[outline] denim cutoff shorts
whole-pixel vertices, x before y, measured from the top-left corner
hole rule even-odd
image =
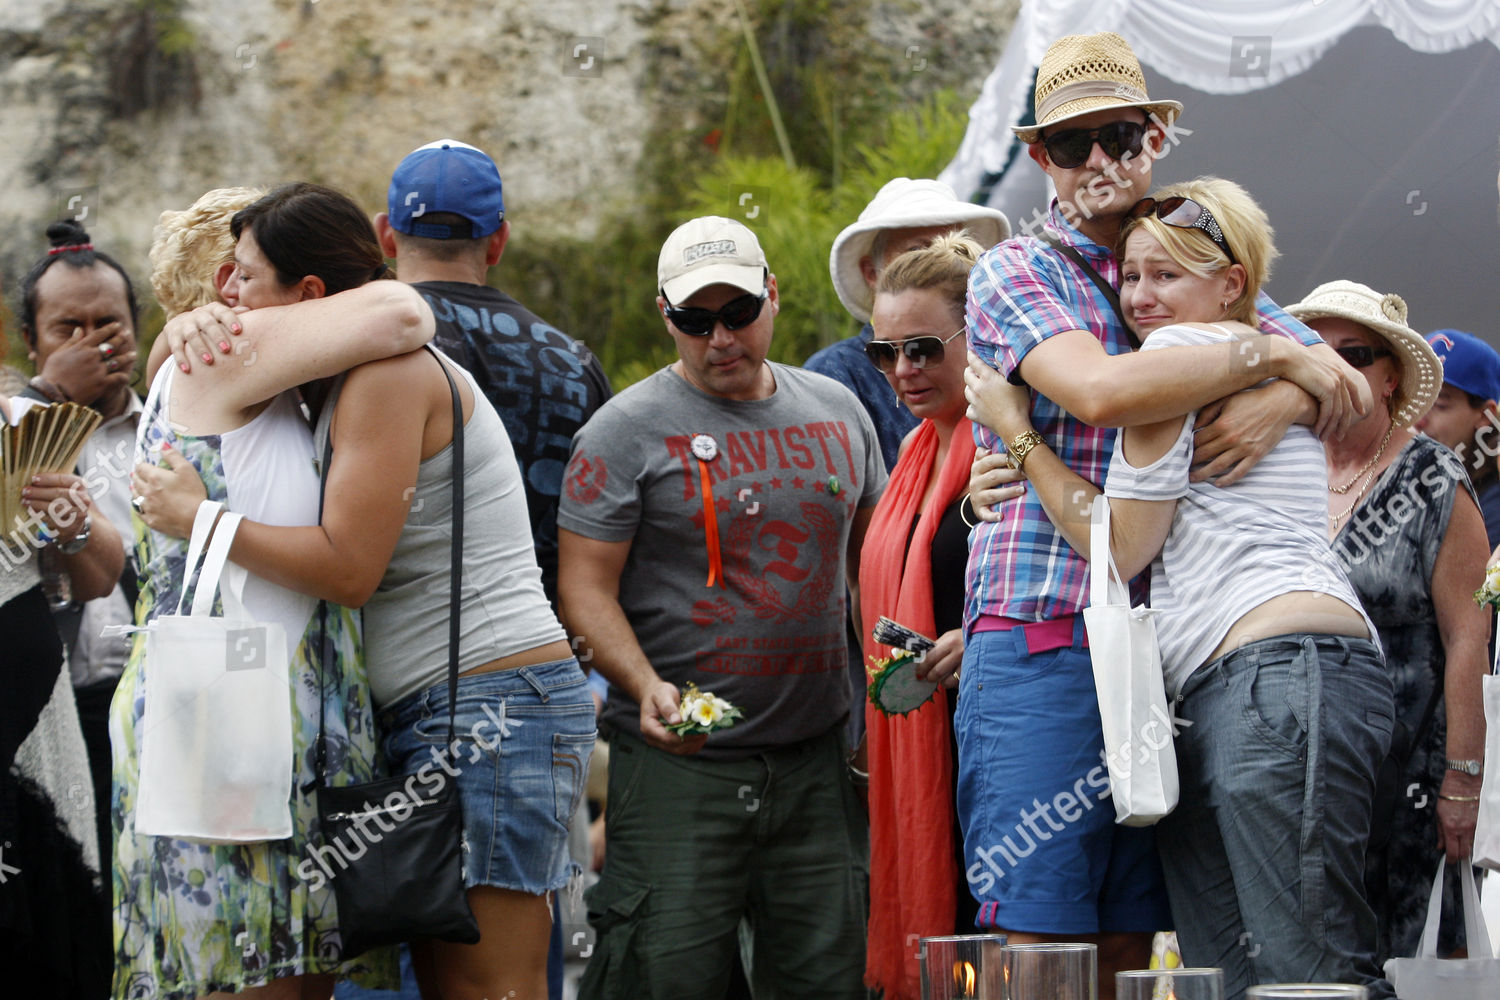
[[[465,887],[492,886],[538,895],[561,888],[581,869],[570,858],[567,841],[570,824],[584,791],[587,767],[597,734],[593,701],[585,678],[575,658],[460,677],[454,722],[455,743],[450,753],[443,752],[449,725],[447,680],[388,706],[380,715],[384,750],[392,773],[422,774],[425,788],[433,778],[456,781],[462,807]]]

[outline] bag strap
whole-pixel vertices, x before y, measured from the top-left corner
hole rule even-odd
[[[179,598],[175,614],[180,616],[183,612],[183,605],[204,547],[210,536],[216,518],[223,508],[223,504],[216,501],[203,501],[197,510],[189,542]]]
[[[1068,257],[1092,282],[1106,298],[1133,348],[1138,350],[1141,346],[1141,342],[1132,329],[1126,324],[1125,317],[1118,293],[1076,248],[1064,243],[1050,233],[1044,231],[1040,238],[1054,249]]]
[[[243,515],[236,513],[225,512],[218,520],[213,532],[195,590],[191,614],[195,616],[211,616],[216,593],[222,593],[225,615],[232,618],[244,618],[244,611],[239,592],[235,593],[226,578],[222,589],[220,585],[228,560],[228,555]]]
[[[1462,894],[1469,958],[1481,959],[1494,957],[1480,905],[1471,865],[1461,861],[1459,878]],[[1435,958],[1437,954],[1438,931],[1445,885],[1446,856],[1440,857],[1434,884],[1430,895],[1426,921],[1415,958]]]
[[[1110,604],[1111,581],[1115,582],[1123,593],[1123,600],[1115,603],[1129,604],[1129,593],[1114,562],[1110,542],[1110,507],[1107,499],[1102,493],[1095,496],[1091,510],[1090,560],[1090,604],[1096,608]]]
[[[451,534],[448,675],[449,714],[447,748],[450,752],[455,740],[455,716],[457,693],[461,607],[461,558],[463,538],[464,477],[464,428],[461,398],[447,364],[429,343],[425,348],[437,361],[448,383],[452,400],[453,437],[452,442],[452,530]],[[319,729],[316,742],[314,788],[325,785],[326,748],[325,719],[326,692],[322,672],[331,659],[332,649],[327,627],[328,601],[320,604],[320,639],[323,653],[318,672],[319,696]],[[332,458],[331,420],[329,432],[325,440],[320,468],[319,524],[323,514],[328,473]]]
[[[448,383],[452,399],[452,529],[451,534],[448,681],[449,719],[447,747],[451,753],[455,738],[455,714],[459,665],[460,624],[462,595],[461,582],[461,559],[464,528],[464,428],[461,397],[448,365],[429,343],[426,348],[438,363]]]

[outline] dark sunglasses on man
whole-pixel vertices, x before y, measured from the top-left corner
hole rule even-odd
[[[1064,130],[1044,137],[1042,141],[1053,164],[1064,169],[1073,169],[1086,163],[1096,142],[1106,156],[1116,161],[1129,157],[1141,154],[1146,128],[1144,124],[1131,121],[1117,121],[1092,129],[1081,128]]]
[[[768,296],[768,291],[764,289],[757,295],[748,293],[733,299],[716,311],[693,307],[675,307],[667,300],[666,317],[680,332],[693,337],[709,336],[717,324],[722,323],[727,331],[736,331],[753,323],[759,316]]]
[[[1197,229],[1205,233],[1225,255],[1232,265],[1238,262],[1227,242],[1217,221],[1208,209],[1192,199],[1180,195],[1159,200],[1149,197],[1141,199],[1127,213],[1128,219],[1138,219],[1153,215],[1161,222],[1174,228]]]
[[[865,352],[870,361],[882,372],[888,374],[895,370],[898,357],[904,355],[913,368],[922,369],[943,359],[946,343],[965,332],[965,328],[961,328],[947,338],[940,338],[936,336],[921,336],[899,341],[871,340],[865,346]]]
[[[1364,345],[1351,345],[1334,349],[1335,351],[1347,364],[1356,369],[1362,369],[1371,366],[1378,358],[1391,356],[1391,351]]]

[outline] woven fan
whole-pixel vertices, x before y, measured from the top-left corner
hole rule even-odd
[[[9,532],[25,521],[28,513],[21,500],[21,490],[36,474],[53,472],[70,472],[75,466],[84,443],[101,422],[101,415],[93,409],[73,403],[31,407],[15,425],[0,428],[0,527]]]

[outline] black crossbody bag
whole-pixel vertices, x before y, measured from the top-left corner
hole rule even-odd
[[[462,816],[458,790],[451,776],[440,771],[441,785],[435,792],[402,775],[360,785],[335,787],[325,784],[326,744],[323,728],[324,690],[320,663],[320,728],[314,755],[322,843],[333,852],[319,860],[343,866],[331,875],[344,960],[380,946],[429,937],[465,945],[479,942],[480,933],[465,896],[461,846]],[[449,383],[453,404],[453,509],[448,666],[449,725],[445,751],[451,754],[455,742],[454,721],[458,674],[461,594],[460,587],[464,484],[463,416],[459,393],[446,364],[433,352]],[[330,432],[320,472],[320,515],[332,451]],[[326,628],[327,602],[321,605],[323,664],[331,662],[332,649]]]

